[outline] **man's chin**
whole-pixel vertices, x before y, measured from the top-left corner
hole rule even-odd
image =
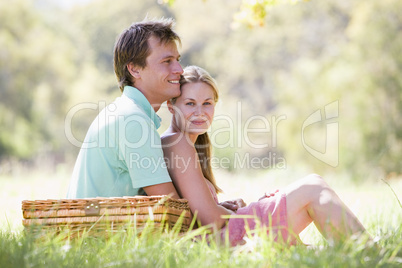
[[[173,89],[169,92],[171,92],[169,99],[176,98],[180,96],[181,94],[180,87],[176,88],[178,89]]]

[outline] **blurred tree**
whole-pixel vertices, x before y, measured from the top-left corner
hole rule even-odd
[[[300,146],[301,123],[318,108],[322,108],[333,101],[339,100],[339,162],[338,171],[342,170],[354,175],[355,179],[378,178],[391,172],[402,173],[400,162],[402,158],[401,120],[402,110],[402,87],[400,74],[402,66],[401,41],[402,17],[398,12],[400,5],[398,1],[384,1],[380,3],[360,3],[356,1],[314,2],[314,9],[304,4],[306,14],[300,23],[311,22],[309,29],[312,35],[320,38],[310,46],[323,45],[318,54],[299,53],[299,58],[291,67],[290,71],[282,70],[277,77],[277,101],[281,103],[279,111],[292,111],[294,121],[289,123],[289,130],[282,133],[284,138],[292,143],[285,143],[284,149],[292,162],[303,161],[316,167],[317,171],[332,170],[329,166],[323,165]],[[318,136],[325,137],[326,125],[322,124],[318,128]],[[315,136],[317,144],[320,138]],[[326,19],[320,20],[323,15]]]
[[[249,27],[264,26],[266,18],[273,6],[281,4],[295,4],[302,1],[310,1],[308,0],[241,0],[241,2],[235,0],[236,6],[236,11],[232,12],[233,16],[235,22],[245,25]],[[158,0],[159,3],[163,3],[172,6],[175,4],[176,0]],[[203,0],[204,3],[208,0]]]
[[[68,98],[68,87],[72,82],[77,74],[77,69],[81,56],[76,48],[78,43],[67,31],[67,21],[61,16],[49,16],[58,10],[52,9],[52,13],[48,13],[43,1],[16,1],[11,5],[3,0],[0,4],[0,22],[1,26],[0,31],[0,89],[1,93],[0,106],[0,120],[2,128],[0,135],[0,158],[8,157],[29,158],[41,152],[60,150],[64,131],[59,123],[63,120],[66,102]]]
[[[142,20],[147,17],[151,18],[158,17],[172,17],[173,15],[166,6],[160,5],[153,1],[137,1],[134,5],[132,1],[122,0],[111,1],[102,0],[98,1],[90,1],[88,4],[79,6],[73,9],[72,16],[73,20],[81,27],[87,39],[89,45],[94,49],[96,66],[103,72],[114,75],[113,66],[113,48],[117,37],[124,29],[129,27],[133,22]]]
[[[350,81],[350,88],[359,90],[365,97],[356,99],[354,104],[358,109],[356,116],[356,125],[360,131],[360,150],[362,157],[369,166],[379,169],[383,172],[387,173],[391,172],[402,173],[401,163],[402,157],[402,82],[401,74],[402,70],[402,15],[400,11],[402,7],[402,2],[395,0],[387,0],[380,3],[375,2],[359,3],[353,11],[353,16],[347,32],[351,44],[347,54],[357,67],[354,71],[356,76],[354,81]]]

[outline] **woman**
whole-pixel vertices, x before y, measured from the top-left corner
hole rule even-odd
[[[181,82],[181,96],[168,101],[168,109],[173,115],[171,125],[162,136],[162,144],[169,172],[175,186],[180,196],[188,200],[191,211],[195,215],[202,225],[211,225],[215,228],[222,230],[222,236],[228,232],[231,244],[235,245],[242,242],[245,234],[245,224],[252,230],[256,225],[256,221],[268,227],[269,232],[273,232],[274,236],[290,243],[299,242],[299,233],[304,230],[312,221],[327,239],[339,239],[348,237],[353,234],[366,232],[364,228],[357,218],[344,204],[336,194],[319,175],[310,175],[292,184],[281,191],[265,195],[257,201],[247,206],[240,200],[218,203],[217,195],[221,190],[217,185],[212,172],[210,163],[211,145],[206,131],[210,127],[214,114],[215,105],[218,100],[218,91],[214,79],[202,68],[195,66],[190,66],[185,68]]]

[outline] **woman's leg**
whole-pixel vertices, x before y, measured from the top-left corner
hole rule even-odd
[[[365,229],[356,217],[337,195],[319,175],[310,175],[292,184],[285,189],[286,195],[288,222],[290,233],[297,235],[307,227],[312,221],[325,238],[337,240],[348,237],[352,234],[365,231]]]

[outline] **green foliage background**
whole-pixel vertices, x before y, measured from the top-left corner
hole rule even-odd
[[[248,11],[255,7],[246,5],[239,0],[193,1],[174,0],[170,6],[157,1],[99,0],[77,2],[74,6],[69,1],[33,0],[17,0],[12,2],[0,0],[0,158],[3,163],[10,161],[23,161],[52,166],[62,163],[73,164],[79,148],[73,145],[66,136],[65,119],[71,109],[82,103],[101,105],[112,102],[120,93],[115,80],[112,63],[113,45],[118,34],[132,23],[146,17],[175,17],[176,29],[182,39],[182,65],[197,64],[207,69],[218,80],[222,100],[217,113],[230,118],[234,123],[231,131],[218,133],[215,138],[221,144],[231,138],[230,146],[215,149],[216,157],[233,159],[234,153],[260,158],[276,155],[285,159],[287,168],[305,167],[314,172],[338,172],[351,175],[356,180],[402,173],[402,76],[402,14],[402,2],[395,0],[374,1],[340,0],[302,2],[294,5],[289,0],[272,5],[271,1],[255,1],[264,4],[254,8],[264,15],[253,21]],[[339,116],[335,121],[339,123],[339,165],[332,167],[311,156],[301,144],[302,123],[314,112],[335,101],[339,102]],[[286,116],[277,126],[277,132],[269,131],[249,134],[254,144],[269,144],[268,148],[257,148],[243,141],[242,132],[248,119],[256,115],[267,119],[272,125],[274,117]],[[82,141],[90,123],[100,110],[84,109],[74,114],[70,128],[75,138]],[[325,147],[325,124],[316,124],[310,142],[312,146]],[[262,120],[254,120],[250,126],[255,129],[267,127]],[[212,132],[227,126],[227,121],[217,122]],[[229,164],[228,169],[236,170],[235,166]]]

